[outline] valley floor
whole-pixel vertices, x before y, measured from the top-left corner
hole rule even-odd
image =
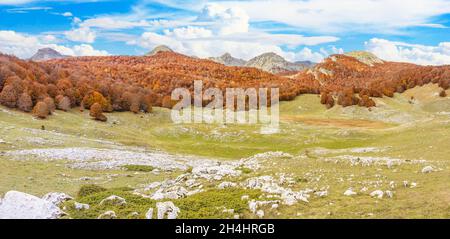
[[[324,109],[317,95],[304,95],[291,102],[282,102],[280,106],[281,128],[278,134],[260,134],[260,125],[245,125],[171,124],[169,110],[157,108],[150,114],[113,113],[108,115],[108,123],[93,122],[85,111],[57,112],[47,120],[36,120],[31,115],[0,107],[0,198],[8,191],[14,190],[40,196],[50,192],[63,192],[76,198],[61,206],[69,218],[96,218],[105,211],[113,210],[119,218],[145,218],[145,214],[159,202],[170,201],[180,209],[178,218],[432,218],[450,218],[450,98],[439,98],[439,88],[434,84],[410,90],[393,98],[376,99],[378,107],[371,109],[356,107]],[[127,205],[103,204],[99,202],[112,195],[120,196],[127,201]],[[97,185],[107,189],[84,194],[77,193],[83,185]],[[91,205],[88,210],[76,210],[74,201]]]

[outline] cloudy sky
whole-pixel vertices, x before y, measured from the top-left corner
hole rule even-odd
[[[411,62],[426,65],[450,64],[450,0],[273,0],[223,1],[154,0],[0,0],[0,52],[17,55],[22,58],[28,58],[40,48],[51,47],[66,55],[142,55],[158,45],[164,44],[179,52],[200,57],[218,56],[228,52],[237,57],[247,59],[266,52],[275,52],[292,61],[309,60],[316,62],[331,54],[357,50],[364,50],[372,52],[386,60]]]

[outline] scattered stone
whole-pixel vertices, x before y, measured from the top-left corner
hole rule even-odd
[[[410,188],[416,188],[417,187],[417,183],[413,182],[412,181]]]
[[[355,193],[352,188],[350,188],[348,189],[344,192],[345,197],[346,196],[352,196],[357,195],[356,191]]]
[[[52,192],[54,193],[49,193],[43,196],[42,199],[50,202],[58,206],[62,203],[66,201],[74,200],[72,199],[74,198],[64,193]]]
[[[380,199],[382,199],[384,195],[384,192],[380,190],[376,190],[371,193],[370,194],[371,197],[376,197]]]
[[[258,210],[256,213],[256,214],[261,220],[263,218],[265,214],[263,210]]]
[[[385,190],[385,194],[388,196],[386,197],[393,198],[394,194],[395,193],[389,190],[387,190],[386,192]]]
[[[314,193],[317,197],[324,197],[328,196],[328,190],[323,190],[325,191],[318,191]]]
[[[84,210],[88,210],[90,207],[90,205],[76,202],[74,204],[74,208],[79,211]]]
[[[272,210],[278,209],[279,208],[279,204],[273,204],[271,207]]]
[[[423,168],[421,172],[425,174],[430,173],[434,171],[434,168],[431,166],[427,166]]]
[[[145,216],[147,220],[148,219],[153,219],[153,215],[154,209],[152,208],[150,208],[147,212]]]
[[[137,212],[134,212],[130,213],[128,217],[132,219],[138,219],[139,217],[139,213]]]
[[[249,199],[249,196],[247,195],[243,195],[241,198],[241,200],[246,201],[250,200]]]
[[[219,184],[218,187],[220,189],[230,188],[238,186],[236,185],[238,184],[231,182],[223,182]]]
[[[98,216],[98,219],[113,219],[117,218],[116,213],[113,211],[108,211]]]
[[[240,215],[237,214],[232,217],[235,219],[240,219]]]
[[[168,189],[164,189],[162,188],[156,191],[150,198],[157,201],[159,200],[168,199],[178,199],[186,197],[189,193],[190,192],[183,187],[179,186],[175,186]]]
[[[55,219],[59,218],[65,214],[53,203],[25,193],[14,191],[8,191],[5,195],[1,201],[0,208],[0,219]]]
[[[167,219],[175,219],[178,217],[178,213],[180,213],[180,209],[173,204],[174,203],[169,201],[167,202],[159,202],[156,204],[157,212],[157,219],[164,219],[167,215]]]
[[[124,198],[114,195],[112,195],[104,199],[100,202],[100,205],[109,204],[109,205],[122,206],[126,205],[126,200]]]

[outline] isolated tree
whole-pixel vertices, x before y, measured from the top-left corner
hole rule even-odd
[[[69,98],[67,96],[59,95],[55,98],[57,109],[64,111],[66,111],[70,110],[71,106],[71,102]]]
[[[46,103],[50,112],[50,114],[54,112],[56,109],[55,103],[53,99],[49,97],[45,97],[43,101],[45,103]]]
[[[27,93],[22,93],[19,98],[17,102],[17,107],[21,110],[25,112],[31,112],[33,108],[33,104],[31,96]]]
[[[42,119],[46,119],[49,116],[50,112],[48,108],[48,106],[45,102],[41,101],[37,103],[33,109],[33,115],[38,118]]]
[[[18,95],[16,91],[13,86],[14,85],[6,85],[0,94],[0,103],[5,106],[12,108],[15,108],[17,104]]]
[[[90,116],[94,118],[95,120],[105,122],[107,121],[107,117],[103,114],[102,106],[98,103],[95,103],[91,106],[90,111]]]
[[[439,95],[441,97],[447,97],[447,94],[445,90],[442,90]]]
[[[96,91],[92,91],[84,97],[82,102],[83,106],[87,109],[91,109],[90,108],[93,104],[97,103],[102,107],[102,111],[108,112],[112,111],[112,108],[110,102],[100,93]]]

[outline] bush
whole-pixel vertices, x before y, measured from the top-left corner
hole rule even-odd
[[[33,104],[32,99],[30,95],[26,93],[22,93],[17,102],[17,107],[21,110],[25,112],[31,112],[33,108]]]
[[[46,119],[50,113],[49,109],[47,104],[41,101],[37,103],[33,109],[33,115],[38,118],[42,119]]]
[[[12,108],[15,108],[17,102],[18,96],[16,92],[16,91],[12,85],[6,85],[0,94],[0,103],[5,106]]]
[[[91,195],[97,193],[106,191],[108,190],[100,186],[92,184],[88,184],[90,185],[85,185],[81,186],[81,187],[78,192],[78,197],[83,197]]]
[[[125,165],[122,167],[129,171],[144,172],[150,172],[154,170],[155,168],[151,166],[143,165]]]
[[[439,95],[441,97],[447,97],[447,94],[445,90],[442,90]]]
[[[66,111],[70,110],[71,106],[71,102],[69,98],[66,96],[58,95],[56,98],[57,109],[64,111]]]
[[[47,104],[50,114],[54,112],[56,109],[55,103],[53,99],[49,97],[45,97],[43,101],[43,102]]]
[[[105,122],[107,121],[107,117],[103,114],[102,106],[98,103],[94,103],[90,108],[90,116],[94,118],[94,119],[98,121]]]

